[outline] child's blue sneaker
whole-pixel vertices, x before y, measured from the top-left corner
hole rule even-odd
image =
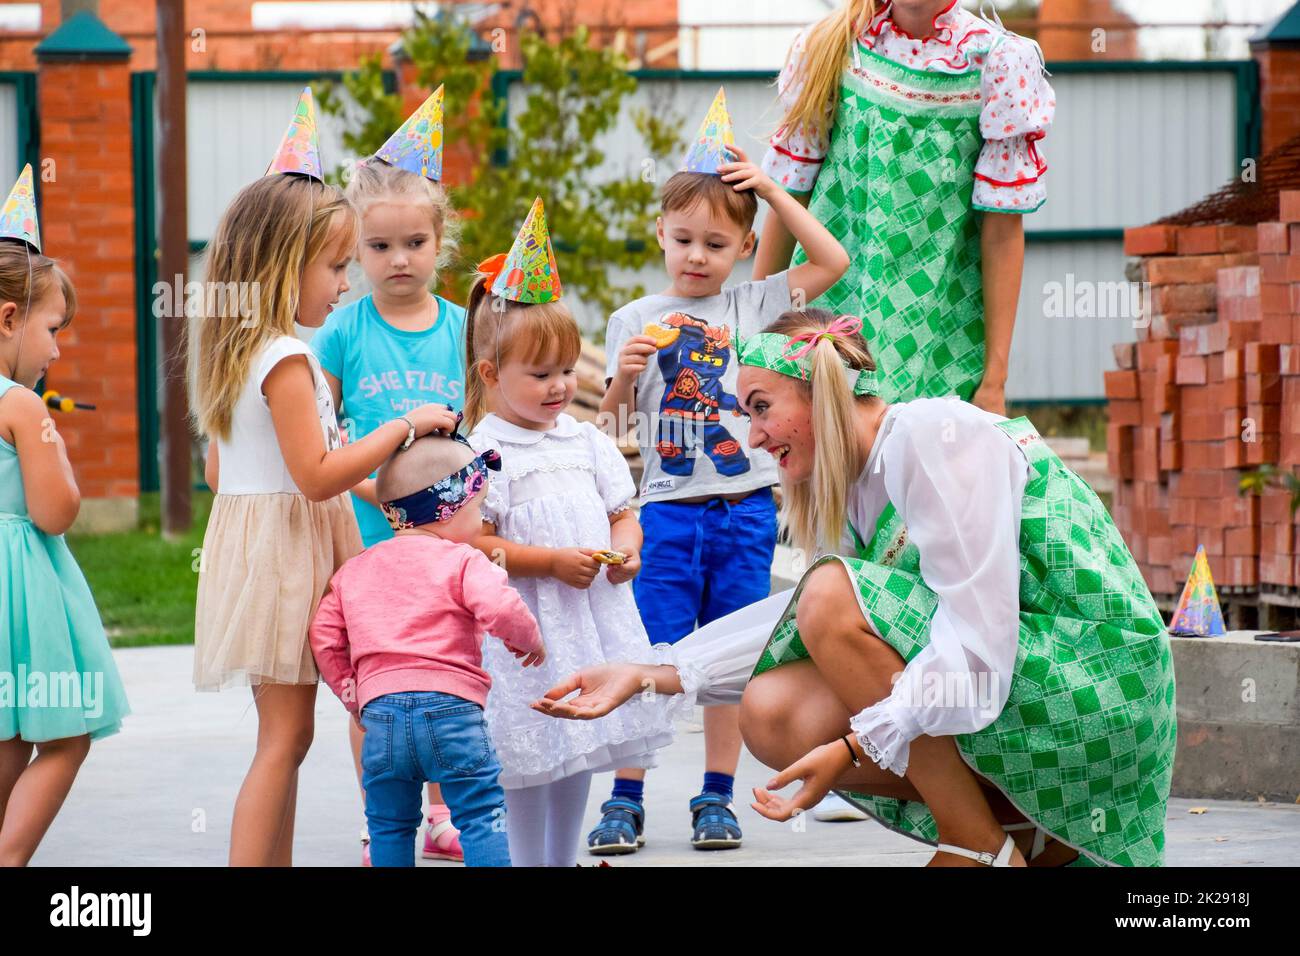
[[[691,844],[697,849],[706,850],[738,848],[741,844],[742,832],[728,798],[722,794],[706,791],[692,799],[689,806],[692,813],[694,831]]]
[[[645,812],[641,802],[627,797],[612,797],[601,805],[602,819],[587,837],[588,851],[594,855],[617,855],[635,853],[645,842],[643,831]]]

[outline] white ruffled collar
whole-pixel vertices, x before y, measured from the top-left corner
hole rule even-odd
[[[558,416],[554,428],[544,431],[524,428],[509,422],[491,412],[474,428],[474,433],[481,433],[496,441],[519,445],[531,445],[540,442],[544,437],[561,438],[571,438],[580,435],[580,427],[578,422],[573,416],[563,413]]]
[[[893,2],[886,3],[869,24],[866,31],[868,37],[873,41],[885,27],[898,36],[918,42],[935,41],[943,43],[951,42],[958,22],[958,16],[961,8],[956,0],[952,0],[949,5],[933,17],[930,31],[926,36],[917,37],[898,27],[893,18]]]

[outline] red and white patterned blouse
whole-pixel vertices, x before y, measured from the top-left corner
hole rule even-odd
[[[873,18],[858,39],[873,52],[912,69],[953,74],[981,70],[981,133],[985,140],[974,171],[973,207],[1019,214],[1036,209],[1047,197],[1043,177],[1048,168],[1036,145],[1052,124],[1056,96],[1045,78],[1039,54],[1032,43],[964,10],[954,1],[934,18],[931,32],[925,37],[912,37],[892,22],[892,4],[887,4]],[[780,130],[771,139],[761,168],[791,193],[811,192],[829,145],[826,135],[811,135],[802,128],[792,131]],[[780,103],[785,110],[794,104],[802,84],[797,74],[805,49],[805,31],[796,36],[778,82]]]

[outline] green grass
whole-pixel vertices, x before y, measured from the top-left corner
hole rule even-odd
[[[212,497],[210,493],[195,491],[193,495],[194,526],[186,535],[174,540],[165,540],[160,533],[159,494],[141,495],[139,525],[134,531],[97,535],[69,535],[68,542],[88,581],[112,646],[119,647],[193,643],[194,608],[198,577],[196,549],[200,548]]]
[[[1009,402],[1007,411],[1008,417],[1027,416],[1043,437],[1069,436],[1074,437],[1088,437],[1091,451],[1106,451],[1107,406],[1102,404],[1025,403]]]

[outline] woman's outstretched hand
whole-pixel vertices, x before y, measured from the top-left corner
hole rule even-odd
[[[753,788],[755,800],[751,805],[756,812],[770,820],[785,821],[803,811],[809,810],[824,798],[851,762],[849,751],[839,739],[816,748],[771,779],[765,788]],[[803,787],[791,798],[785,798],[769,792],[783,788],[797,780],[803,781]]]
[[[529,705],[536,711],[554,717],[587,720],[604,716],[642,690],[646,680],[643,675],[644,668],[634,664],[605,664],[586,668],[570,676],[548,691],[545,696]],[[575,690],[579,691],[578,695],[567,701],[561,700]]]

